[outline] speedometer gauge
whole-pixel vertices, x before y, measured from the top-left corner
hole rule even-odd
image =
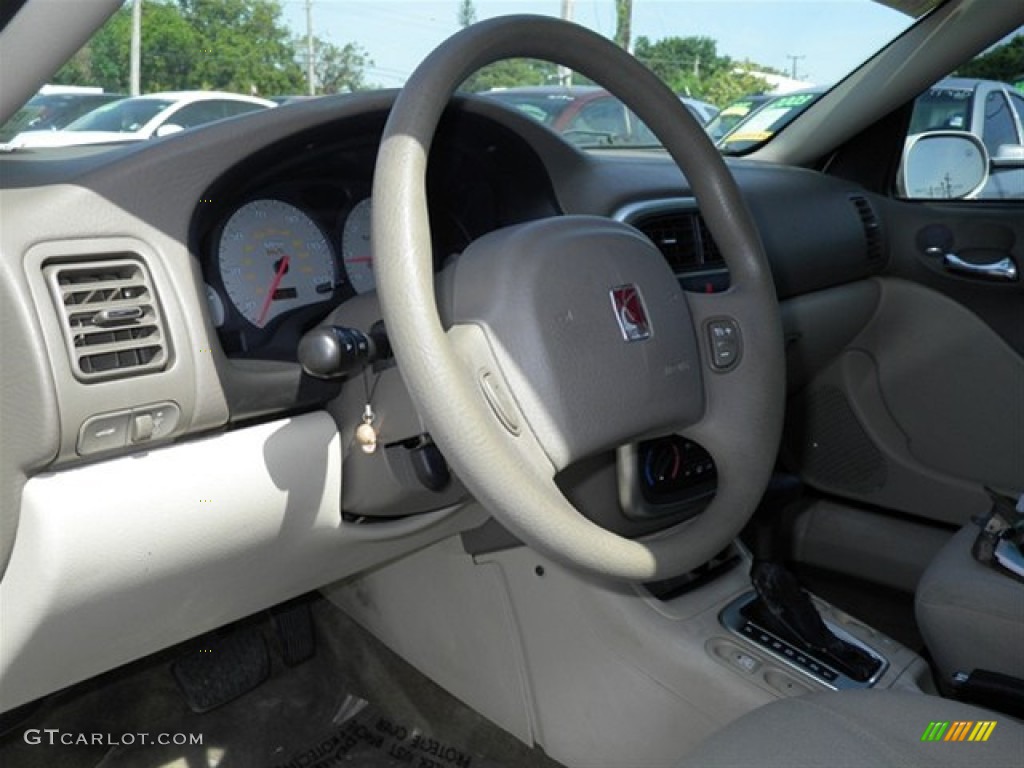
[[[281,200],[262,199],[246,203],[229,218],[222,231],[218,247],[219,267],[225,290],[239,312],[256,327],[263,328],[276,317],[290,310],[328,300],[334,293],[336,282],[335,258],[328,240],[315,222],[303,211]]]
[[[357,204],[349,213],[345,221],[342,237],[342,257],[349,282],[354,290],[360,294],[375,290],[375,279],[370,238],[371,224],[371,198],[366,198]]]

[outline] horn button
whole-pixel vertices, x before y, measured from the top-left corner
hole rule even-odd
[[[562,468],[575,459],[643,437],[679,430],[699,419],[705,409],[696,337],[685,296],[663,256],[643,235],[625,224],[597,217],[566,216],[518,225],[494,232],[474,242],[453,265],[452,318],[455,324],[475,324],[484,329],[503,376],[519,406],[556,468]]]

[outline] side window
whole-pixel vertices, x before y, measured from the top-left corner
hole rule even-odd
[[[245,102],[231,101],[223,102],[224,110],[223,117],[231,117],[258,110],[265,109],[262,105]]]
[[[1004,95],[1001,91],[991,91],[986,98],[984,116],[984,128],[982,138],[991,158],[996,157],[1001,146],[1020,144],[1013,115]]]
[[[593,101],[583,106],[580,111],[565,128],[566,133],[577,132],[581,134],[585,134],[589,144],[597,134],[600,140],[606,140],[610,143],[620,143],[628,137],[628,132],[626,120],[626,110],[623,104],[614,99],[608,98]]]
[[[170,117],[168,122],[187,128],[194,127],[224,117],[223,104],[218,101],[205,101],[186,106]]]

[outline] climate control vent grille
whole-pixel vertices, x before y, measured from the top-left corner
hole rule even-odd
[[[63,329],[73,374],[81,381],[88,382],[132,376],[165,369],[169,359],[167,335],[152,281],[143,263],[136,258],[124,257],[100,261],[53,264],[44,267],[44,274],[48,282]]]
[[[884,266],[885,258],[884,242],[879,219],[870,202],[864,197],[856,195],[850,198],[856,209],[864,230],[866,247],[866,257],[870,266],[875,267]]]
[[[672,270],[677,274],[707,269],[724,267],[722,256],[703,220],[697,212],[673,212],[647,216],[637,221],[634,225],[652,240],[663,254]]]

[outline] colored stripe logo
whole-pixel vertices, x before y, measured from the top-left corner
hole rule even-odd
[[[921,742],[961,742],[965,741],[978,742],[988,741],[997,723],[996,721],[934,721],[929,723],[921,737]]]

